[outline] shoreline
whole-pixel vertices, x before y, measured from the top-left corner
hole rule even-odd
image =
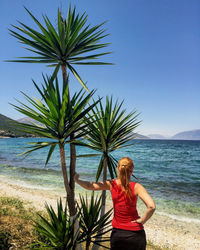
[[[187,222],[176,219],[165,214],[159,213],[159,211],[156,211],[152,218],[144,225],[147,237],[147,240],[160,247],[176,250],[186,250],[191,249],[195,250],[200,249],[200,223]],[[9,180],[4,180],[0,179],[0,196],[4,196],[15,197],[20,199],[28,203],[26,206],[35,207],[37,211],[44,209],[44,204],[46,202],[54,207],[56,206],[56,200],[60,198],[60,197],[65,198],[65,193],[63,188],[63,192],[59,193],[55,190],[44,190],[37,188],[37,189],[21,186],[15,183],[9,183]],[[109,199],[107,199],[107,209],[112,206],[112,201]],[[144,211],[144,208],[140,207],[139,206],[138,210],[140,214]]]
[[[147,140],[152,141],[164,141],[162,140],[167,141],[190,141],[199,142],[200,140],[200,139],[175,139],[169,138],[161,139],[145,138],[136,138],[133,140],[140,140],[149,141]],[[13,136],[0,135],[0,139],[6,139],[15,138],[13,139],[17,138],[30,139],[30,138],[33,139],[40,138],[38,139],[43,138],[47,139],[45,137],[31,136],[17,136],[13,135]]]

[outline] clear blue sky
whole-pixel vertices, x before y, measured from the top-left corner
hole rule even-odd
[[[88,82],[89,89],[98,88],[97,94],[101,96],[112,95],[120,100],[125,100],[124,106],[129,111],[135,109],[141,113],[140,118],[143,124],[137,129],[141,134],[159,133],[165,135],[171,135],[184,130],[200,129],[200,14],[200,0],[125,0],[103,0],[99,1],[89,0],[71,0],[71,4],[76,6],[79,12],[87,11],[89,23],[95,25],[107,20],[105,27],[111,35],[104,40],[112,43],[109,48],[114,53],[106,57],[105,61],[114,62],[115,66],[83,66],[77,68],[84,81]],[[42,22],[41,14],[47,14],[56,23],[57,8],[61,7],[66,14],[69,2],[65,0],[17,0],[13,1],[1,0],[0,9],[0,71],[1,75],[0,86],[0,113],[15,119],[22,118],[21,114],[15,111],[7,102],[14,102],[13,97],[23,101],[20,91],[22,90],[30,95],[35,96],[36,92],[31,81],[31,77],[39,83],[41,79],[41,72],[51,72],[44,65],[22,64],[2,62],[7,59],[13,59],[18,56],[27,55],[27,53],[16,40],[7,32],[11,24],[17,24],[17,19],[33,27],[33,22],[22,6],[26,6]],[[79,89],[79,83],[73,78],[73,89]]]

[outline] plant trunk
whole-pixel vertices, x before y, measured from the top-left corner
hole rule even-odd
[[[71,143],[70,146],[70,182],[69,184],[71,192],[71,196],[69,197],[69,201],[71,204],[71,209],[70,216],[72,216],[76,214],[75,203],[75,191],[74,193],[75,185],[74,179],[76,164],[76,152],[75,145]],[[74,134],[71,134],[70,136],[70,140],[73,140],[74,138]]]
[[[76,213],[75,203],[75,199],[74,186],[75,188],[74,178],[76,163],[76,151],[75,146],[74,144],[70,144],[70,167],[69,171],[70,177],[69,181],[70,191],[71,192],[67,193],[67,201],[69,208],[70,216],[74,216]],[[68,83],[67,82],[67,69],[66,65],[61,65],[62,72],[64,84]],[[68,105],[70,105],[70,92],[68,89]],[[72,140],[74,139],[74,135],[73,132],[70,136],[70,140]]]
[[[73,190],[70,186],[70,183],[68,182],[68,178],[66,165],[65,154],[64,148],[64,144],[60,144],[60,149],[61,163],[63,176],[64,180],[64,184],[67,195],[67,201],[69,209],[70,215],[70,216],[74,216],[76,213],[75,203],[74,196],[74,188]]]
[[[102,202],[101,217],[105,214],[106,196],[106,190],[103,190],[102,193]],[[103,171],[103,181],[106,181],[107,179],[107,155],[104,155],[104,159],[103,164],[104,164]]]
[[[90,243],[91,243],[90,239],[87,238],[86,243],[86,250],[89,250]]]
[[[61,164],[62,172],[64,180],[64,184],[67,195],[70,194],[70,188],[68,180],[66,165],[65,154],[64,148],[64,144],[59,144],[60,150]]]
[[[66,86],[67,83],[67,69],[66,65],[61,65],[62,74],[63,78],[63,81]],[[70,93],[68,89],[68,102],[70,105]]]
[[[69,209],[70,217],[71,221],[72,220],[74,219],[76,214],[75,197],[75,191],[74,193],[75,186],[74,177],[76,165],[76,151],[75,146],[74,144],[70,144],[70,167],[69,172],[70,176],[69,181],[69,188],[70,192],[68,193],[67,194],[67,201]],[[63,80],[64,84],[67,84],[67,69],[66,65],[61,65]],[[79,230],[79,223],[77,219],[76,220],[74,226],[74,234],[76,235]],[[70,92],[68,88],[68,105],[70,105]],[[77,244],[76,248],[77,250],[81,250],[82,248],[81,244]],[[74,134],[73,132],[70,136],[70,140],[73,140],[74,138]]]
[[[103,181],[106,181],[107,179],[107,156],[108,155],[104,154],[103,167]],[[106,198],[106,190],[103,190],[102,193],[102,204],[101,213],[101,217],[105,214]],[[94,242],[92,249],[93,250],[97,250],[99,249],[99,245],[96,245]],[[96,238],[98,240],[101,238],[98,238],[100,237]],[[99,232],[97,234],[101,232],[99,230]]]
[[[70,216],[70,219],[71,223],[74,223],[74,245],[75,243],[80,230],[79,223],[79,222],[76,215],[72,216]],[[76,245],[75,249],[78,250],[82,250],[82,247],[81,243],[76,243]]]

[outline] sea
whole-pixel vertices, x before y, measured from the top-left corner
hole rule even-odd
[[[157,208],[156,212],[181,221],[196,223],[200,224],[200,141],[166,140],[134,140],[132,146],[119,149],[113,152],[113,156],[118,160],[123,157],[127,156],[133,159],[135,165],[134,174],[137,179],[132,178],[132,181],[136,181],[142,184],[155,201]],[[0,138],[0,179],[11,183],[15,183],[21,186],[31,188],[35,190],[40,189],[51,191],[64,191],[64,188],[58,147],[53,154],[46,168],[45,163],[48,151],[48,149],[37,150],[25,158],[18,155],[26,150],[28,143],[39,141],[46,141],[42,138]],[[87,158],[77,158],[76,171],[80,174],[80,178],[85,180],[94,181],[100,158],[99,156]],[[77,147],[77,155],[96,153],[95,151],[82,147]],[[69,163],[69,147],[66,145],[66,156],[67,166]],[[84,192],[77,184],[75,193]]]

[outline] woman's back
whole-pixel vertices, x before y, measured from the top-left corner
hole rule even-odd
[[[112,225],[115,229],[116,228],[135,231],[141,230],[143,229],[143,225],[139,223],[135,222],[131,222],[139,218],[136,206],[137,201],[137,197],[135,194],[134,190],[136,182],[130,182],[129,184],[131,191],[131,199],[127,197],[127,196],[122,189],[120,183],[120,181],[113,180],[111,184],[112,184],[111,189],[111,193],[113,202],[114,212],[114,217],[112,221]]]
[[[114,217],[112,221],[112,225],[113,227],[111,235],[111,250],[120,250],[122,249],[131,250],[135,249],[140,250],[146,250],[146,239],[145,232],[143,229],[143,225],[152,215],[155,210],[155,205],[151,197],[142,185],[134,182],[130,182],[130,179],[133,172],[134,166],[133,161],[127,157],[123,157],[118,163],[117,169],[118,173],[118,179],[113,181],[108,180],[101,182],[90,182],[79,180],[79,175],[75,173],[75,180],[78,184],[87,189],[92,190],[110,190],[112,195],[114,211]],[[146,210],[142,217],[140,218],[136,209],[137,197],[138,197],[144,202],[146,206]]]

